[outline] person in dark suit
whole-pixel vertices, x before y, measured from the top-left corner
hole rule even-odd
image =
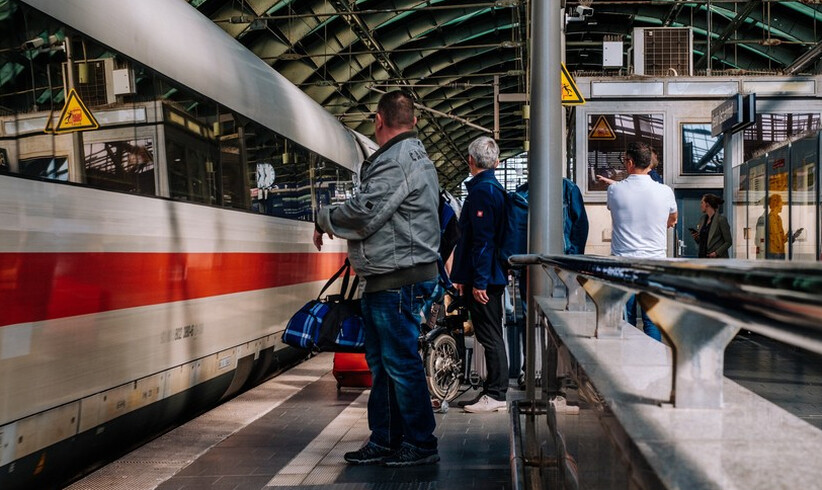
[[[699,246],[698,258],[729,258],[729,250],[732,245],[732,237],[727,219],[717,211],[725,200],[713,194],[705,194],[700,202],[701,210],[704,213],[697,228],[691,228],[691,235]]]

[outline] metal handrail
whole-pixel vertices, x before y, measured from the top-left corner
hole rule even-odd
[[[775,261],[755,261],[704,259],[698,260],[674,259],[656,260],[590,256],[517,255],[510,258],[511,264],[553,266],[583,277],[599,280],[617,287],[644,292],[691,307],[719,320],[743,325],[747,329],[817,353],[822,352],[822,264]]]
[[[595,372],[622,414],[629,423],[641,413],[627,407],[639,400],[655,401],[663,411],[677,408],[704,409],[699,411],[681,411],[682,419],[690,422],[696,413],[708,420],[722,420],[723,386],[737,386],[726,382],[723,374],[724,350],[741,327],[819,354],[822,350],[822,264],[775,261],[653,259],[637,259],[592,256],[518,255],[509,259],[513,266],[542,266],[555,285],[548,288],[550,298],[527,298],[537,305],[537,316],[527,328],[548,328],[549,343],[543,346],[543,392],[550,398],[556,396],[548,387],[556,382],[556,354],[561,345],[569,343],[570,356],[588,360],[583,378]],[[669,356],[672,384],[654,384],[653,395],[647,395],[642,389],[623,398],[598,363],[597,353],[603,352],[602,363],[620,362],[622,345],[645,345],[652,352],[655,342],[635,332],[623,332],[625,301],[633,293],[663,333],[674,354]],[[512,471],[522,472],[522,466],[514,463],[534,457],[521,446],[513,455]],[[660,474],[637,472],[646,479],[639,487],[655,488],[661,485]],[[628,438],[638,434],[646,442],[656,439],[634,425],[625,431]],[[596,330],[577,322],[582,317],[596,321]],[[738,390],[732,387],[733,404],[738,408],[740,398]],[[535,433],[522,434],[516,423],[516,437],[535,438]],[[633,456],[641,460],[647,455],[634,446]],[[671,408],[664,400],[664,389],[670,389]],[[669,412],[661,420],[674,420],[674,412]],[[551,424],[549,416],[549,425],[555,437],[556,423]],[[534,358],[528,358],[529,369],[533,369]],[[655,458],[656,467],[667,464]],[[559,281],[565,285],[566,291],[557,288]],[[779,427],[790,427],[793,422],[787,421]],[[517,475],[514,480],[520,486],[523,482]],[[556,440],[554,451],[562,452]],[[708,482],[717,475],[712,470]]]

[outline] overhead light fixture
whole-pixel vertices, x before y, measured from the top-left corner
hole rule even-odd
[[[500,47],[505,48],[516,48],[520,46],[520,43],[513,41],[505,41],[501,43],[500,42]]]

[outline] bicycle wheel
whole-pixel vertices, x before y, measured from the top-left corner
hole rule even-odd
[[[459,391],[461,367],[460,358],[457,349],[457,344],[454,338],[448,335],[440,335],[434,341],[429,350],[425,360],[425,366],[429,391],[434,398],[450,401],[456,397]]]

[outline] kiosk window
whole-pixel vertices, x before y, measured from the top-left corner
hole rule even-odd
[[[597,174],[615,180],[622,180],[628,176],[621,159],[628,144],[634,141],[644,141],[652,146],[656,151],[659,159],[656,170],[661,177],[663,164],[662,157],[662,152],[664,141],[664,123],[662,114],[588,114],[587,191],[605,191],[608,185],[597,180]]]
[[[723,173],[724,153],[723,149],[724,141],[723,135],[716,137],[711,136],[711,124],[681,124],[681,148],[682,174],[687,175],[719,174]]]

